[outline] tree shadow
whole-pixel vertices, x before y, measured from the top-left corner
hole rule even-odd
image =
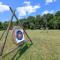
[[[27,50],[28,49],[33,45],[31,43],[29,47],[26,45],[21,49],[21,47],[19,47],[18,51],[16,53],[12,58],[11,60],[18,60]]]

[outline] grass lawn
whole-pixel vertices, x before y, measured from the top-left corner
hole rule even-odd
[[[27,32],[32,40],[33,41],[33,45],[28,49],[20,56],[19,52],[17,52],[18,49],[17,49],[11,53],[3,57],[3,60],[60,60],[60,30],[49,30],[49,31],[46,31],[46,30],[27,30]],[[11,38],[11,34],[12,32],[10,31],[9,35],[8,35],[7,42],[6,42],[7,44],[5,45],[5,48],[3,54],[4,54],[10,51],[9,50],[13,49],[13,48],[17,47],[13,42],[12,38]],[[2,46],[2,44],[4,42],[4,36],[3,39],[0,41],[0,46]],[[2,31],[0,31],[0,37],[2,33]],[[4,35],[5,36],[5,35]]]

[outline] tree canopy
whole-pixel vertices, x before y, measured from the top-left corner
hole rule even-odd
[[[57,13],[52,14],[48,13],[49,14],[39,15],[33,16],[29,16],[26,18],[19,19],[19,22],[21,22],[24,28],[27,29],[47,29],[45,28],[52,29],[60,29],[60,11],[55,12]],[[0,22],[0,30],[7,29],[8,25],[8,22],[3,22],[5,23]],[[15,25],[17,22],[18,21],[15,21],[11,23]]]

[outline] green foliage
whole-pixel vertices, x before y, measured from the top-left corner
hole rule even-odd
[[[1,21],[0,24],[0,30],[2,30],[3,26]]]
[[[19,21],[15,21],[11,23],[11,27],[13,23],[14,26],[17,25],[18,22],[21,22],[24,28],[27,29],[47,29],[45,28],[52,29],[60,29],[60,11],[58,11],[54,14],[50,14],[50,13],[42,15],[41,17],[41,15],[31,16],[30,16],[26,18],[19,19]],[[0,22],[0,30],[7,29],[8,25],[8,22],[3,22],[5,23]]]

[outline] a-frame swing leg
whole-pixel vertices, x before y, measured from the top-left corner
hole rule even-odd
[[[20,21],[19,25],[21,28],[22,26],[22,28],[24,31],[24,32],[31,43],[32,44],[33,44],[32,41],[28,35],[23,27],[23,25],[22,25]],[[13,17],[14,15],[17,21],[18,21],[18,19],[16,15],[15,16],[15,11],[12,10],[10,6],[10,9],[13,14]],[[13,51],[17,48],[19,47],[16,47],[16,48],[12,50]],[[11,51],[7,53],[7,54],[11,52]],[[11,20],[12,20],[12,19],[11,18]],[[5,56],[5,55],[4,54],[4,56]]]
[[[31,43],[32,44],[33,44],[31,39],[26,32],[21,22],[19,22],[20,27],[24,30],[24,32]],[[15,17],[18,22],[18,19],[11,7],[10,6],[11,13],[12,11],[13,16],[15,16]]]
[[[13,18],[13,17],[12,15],[11,21],[9,23],[7,30],[7,34],[6,34],[4,42],[1,50],[0,57],[4,56],[3,55],[3,52],[6,42],[9,31],[9,30],[11,23],[11,22]]]

